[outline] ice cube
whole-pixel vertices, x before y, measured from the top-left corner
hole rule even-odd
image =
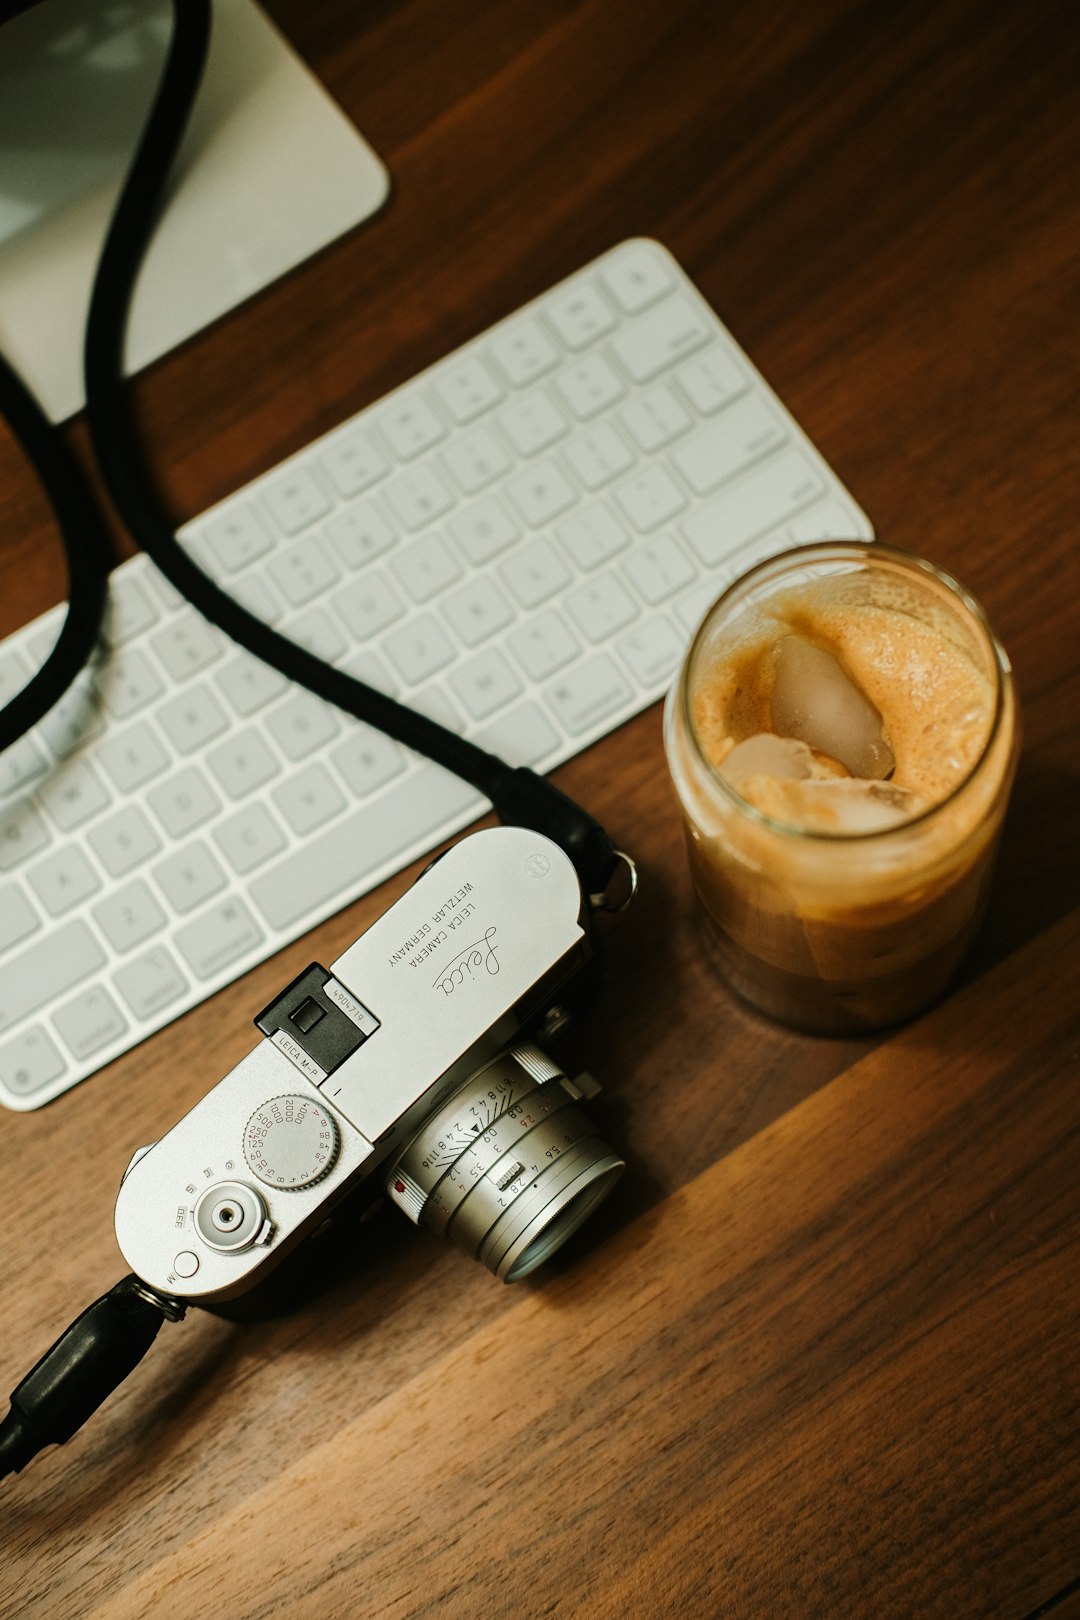
[[[771,778],[801,780],[811,776],[813,756],[806,743],[790,737],[781,737],[768,733],[757,733],[736,744],[725,757],[719,767],[720,773],[737,788],[740,782],[752,776],[767,776]]]
[[[738,789],[748,801],[774,819],[810,832],[854,835],[881,832],[900,825],[920,813],[925,806],[919,797],[892,784],[846,778],[799,780],[786,780],[760,776],[745,779]]]
[[[881,780],[893,770],[895,761],[883,734],[882,717],[831,652],[800,636],[790,633],[777,642],[775,680],[771,703],[774,729],[783,737],[799,739],[817,751],[839,761],[854,777]]]
[[[814,808],[822,819],[830,815],[835,830],[854,834],[880,831],[899,825],[915,816],[921,808],[921,801],[908,790],[881,781],[841,779],[829,783],[813,784],[821,790],[815,795]]]

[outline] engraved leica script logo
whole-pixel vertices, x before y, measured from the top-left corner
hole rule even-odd
[[[497,928],[492,924],[481,938],[468,946],[444,966],[437,978],[432,983],[432,987],[441,989],[445,997],[454,994],[459,987],[484,975],[496,975],[501,970],[496,951],[500,948],[496,940]]]

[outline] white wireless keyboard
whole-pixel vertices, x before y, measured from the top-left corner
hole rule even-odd
[[[871,535],[868,521],[666,250],[640,239],[623,244],[187,526],[182,537],[199,563],[253,610],[310,648],[516,763],[549,770],[664,694],[701,612],[723,583],[757,559],[804,540]],[[474,819],[488,806],[470,786],[314,698],[233,645],[182,600],[143,556],[113,573],[104,645],[91,667],[36,731],[0,755],[0,1099],[16,1110],[36,1107],[102,1066]],[[0,704],[53,644],[64,609],[55,610],[0,643]]]

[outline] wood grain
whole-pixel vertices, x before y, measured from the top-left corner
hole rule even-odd
[[[491,1617],[528,1613],[636,1614],[1020,1615],[1065,1584],[1080,1536],[1080,1364],[1070,1351],[1080,1320],[1080,1219],[1075,1192],[1080,1133],[1080,1008],[1071,992],[1080,921],[1075,915],[992,976],[862,1061],[552,1283],[516,1292],[513,1303],[374,1403],[341,1385],[325,1392],[338,1414],[334,1434],[314,1446],[268,1437],[261,1475],[223,1499],[202,1533],[96,1595],[65,1594],[64,1612],[115,1620],[165,1607],[178,1620],[207,1613]],[[111,1504],[103,1500],[90,1520],[107,1533]]]
[[[671,248],[888,539],[930,555],[980,595],[1014,661],[1026,742],[989,917],[956,996],[906,1032],[858,1042],[800,1040],[733,1004],[702,962],[654,708],[557,773],[641,862],[641,900],[607,930],[608,985],[561,1053],[604,1081],[596,1112],[630,1161],[620,1190],[538,1282],[507,1290],[394,1218],[339,1233],[288,1313],[243,1325],[193,1312],[77,1439],[0,1486],[0,1615],[41,1620],[88,1614],[399,1615],[603,1614],[1027,1616],[1071,1613],[1080,1565],[1077,1507],[1077,919],[1080,906],[1080,582],[1077,565],[1080,254],[1080,25],[1066,0],[1003,7],[961,0],[719,6],[700,0],[319,0],[268,0],[268,9],[390,166],[395,192],[383,213],[148,370],[133,385],[153,461],[176,519],[190,517],[625,237],[653,234]],[[337,956],[411,879],[404,873],[39,1114],[1,1117],[3,1374],[12,1384],[78,1308],[117,1277],[110,1212],[121,1168],[252,1045],[251,1015],[311,959]],[[0,434],[0,635],[60,599],[57,544],[43,503],[12,445]]]

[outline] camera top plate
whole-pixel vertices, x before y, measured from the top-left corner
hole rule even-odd
[[[403,1145],[446,1091],[494,1056],[548,1009],[557,990],[590,956],[579,881],[569,858],[545,837],[521,828],[496,827],[474,834],[451,848],[371,927],[303,992],[294,982],[259,1017],[280,1006],[300,1015],[290,1040],[281,1041],[280,1018],[261,1042],[158,1142],[136,1155],[121,1185],[115,1216],[117,1241],[130,1268],[151,1287],[195,1301],[225,1300],[248,1290],[329,1213],[335,1204]],[[318,1100],[338,1130],[331,1161],[301,1185],[267,1186],[245,1157],[253,1117],[277,1105],[279,1133],[315,1129],[304,1099]],[[304,1048],[311,1013],[304,1001],[327,998],[360,1024],[363,1037],[328,1073]],[[215,1247],[205,1239],[214,1222],[236,1219],[237,1184],[248,1185],[262,1203],[265,1220],[250,1219],[256,1237],[247,1248]],[[222,1210],[207,1192],[222,1186]],[[195,1206],[211,1214],[197,1224]]]

